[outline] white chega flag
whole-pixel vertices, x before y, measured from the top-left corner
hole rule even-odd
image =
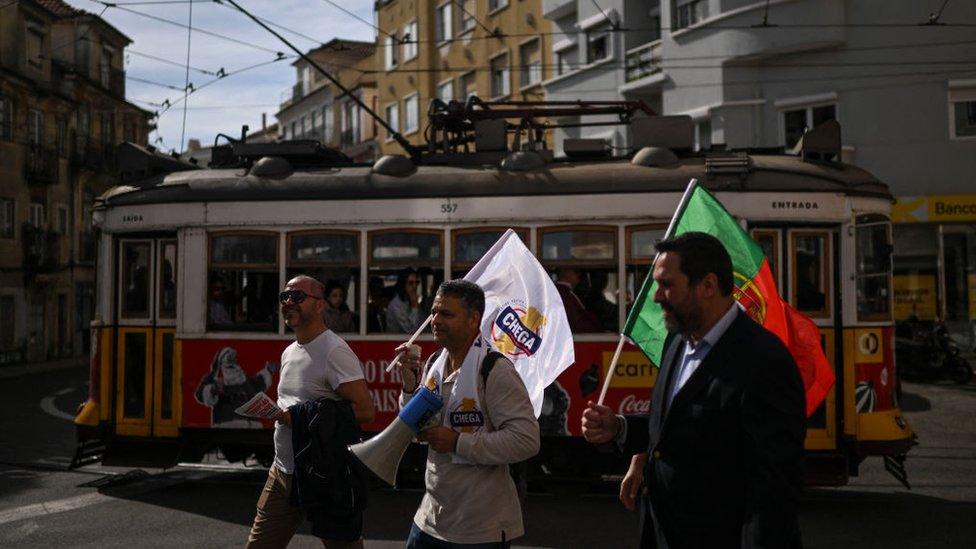
[[[536,417],[540,416],[544,398],[544,389],[575,361],[573,341],[562,300],[551,278],[523,243],[515,231],[508,229],[467,274],[464,279],[479,285],[485,291],[486,303],[482,326],[482,334],[495,348],[511,360],[526,385]]]

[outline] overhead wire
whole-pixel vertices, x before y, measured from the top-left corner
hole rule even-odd
[[[452,3],[463,13],[474,20],[482,29],[492,37],[499,38],[500,34],[494,30],[489,29],[475,14],[469,12],[463,5],[463,0],[452,0]]]
[[[189,4],[188,14],[186,56],[185,81],[183,104],[183,114],[181,132],[180,150],[182,151],[184,146],[187,112],[186,108],[188,103],[187,99],[191,85],[189,81],[191,50],[191,43],[193,27],[193,4],[191,1]]]
[[[88,0],[109,7],[175,26],[182,28],[187,29],[187,25],[169,19],[124,7],[112,2],[107,2],[103,0]],[[265,47],[211,31],[197,27],[196,26],[192,31],[263,51],[276,54],[282,53],[280,51]]]
[[[126,49],[125,53],[130,54],[149,59],[166,64],[181,67],[181,68],[185,66],[185,64],[149,54],[130,49]],[[190,65],[189,69],[210,76],[215,76],[219,74],[219,71],[213,71],[197,67]]]
[[[384,30],[377,25],[363,18],[351,11],[331,0],[322,0],[326,3],[332,6],[346,14],[371,27],[377,31],[395,40],[398,40],[396,36]]]
[[[976,59],[968,60],[883,61],[843,62],[824,63],[812,62],[744,64],[713,64],[709,65],[699,64],[681,64],[651,63],[651,65],[664,71],[671,70],[734,69],[804,68],[880,67],[891,66],[970,65],[976,65]],[[587,63],[549,63],[529,65],[510,66],[505,69],[512,72],[526,72],[544,68],[570,67],[573,71],[580,70],[602,70],[628,68],[627,62],[607,60]],[[458,67],[429,67],[403,68],[404,72],[441,73],[453,73],[484,72],[492,70],[492,65],[466,65]],[[367,74],[379,74],[395,72],[394,70],[372,69],[364,69]]]

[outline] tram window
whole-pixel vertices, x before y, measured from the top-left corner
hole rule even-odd
[[[208,328],[217,330],[277,331],[277,294],[279,290],[277,255],[278,234],[247,233],[243,234],[219,234],[211,236],[211,246],[208,294]]]
[[[540,229],[539,245],[543,262],[555,282],[565,308],[571,331],[577,333],[617,332],[619,327],[617,304],[619,289],[616,254],[617,229],[613,227],[556,227]]]
[[[814,318],[830,318],[829,250],[829,234],[822,232],[798,232],[792,234],[793,272],[791,301],[796,308]]]
[[[159,276],[158,307],[158,316],[162,319],[172,319],[176,317],[176,241],[161,241],[160,246]]]
[[[628,314],[636,296],[640,291],[650,271],[652,263],[656,254],[655,244],[663,239],[667,228],[663,226],[639,226],[627,228],[627,259],[626,272],[627,276],[626,287],[626,303]]]
[[[892,248],[889,236],[889,224],[885,221],[859,225],[856,228],[856,284],[858,321],[887,320],[890,316],[890,304],[891,300],[890,287],[891,256]],[[862,216],[859,220],[871,221],[869,217]]]
[[[753,229],[750,233],[751,237],[761,248],[770,266],[771,272],[778,287],[781,285],[780,257],[780,231],[772,229]]]
[[[427,317],[437,288],[444,279],[442,252],[443,248],[443,233],[439,231],[406,229],[375,231],[370,234],[367,332],[413,333]]]
[[[290,279],[300,274],[306,274],[320,281],[325,287],[326,308],[325,317],[327,326],[334,331],[340,333],[358,332],[359,323],[358,306],[360,262],[359,257],[359,233],[347,232],[301,232],[288,235],[288,251],[287,278]]]
[[[507,228],[492,227],[488,228],[480,228],[474,229],[459,229],[452,232],[453,245],[452,250],[452,278],[461,278],[474,266],[505,232]],[[528,245],[529,240],[528,229],[520,228],[514,230],[524,244]]]
[[[122,242],[122,297],[121,317],[128,319],[149,318],[150,266],[151,242]]]

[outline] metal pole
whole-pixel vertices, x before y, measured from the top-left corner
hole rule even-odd
[[[416,159],[419,155],[419,151],[396,130],[390,126],[388,122],[383,119],[361,100],[353,94],[334,77],[278,33],[239,5],[233,0],[220,0],[231,5],[277,38],[304,60],[317,70],[346,95],[350,97],[390,134],[412,159]]]
[[[676,228],[677,220],[683,212],[694,190],[698,184],[698,179],[692,178],[689,183],[670,222],[664,237],[664,239],[670,238],[673,234]],[[616,367],[626,335],[621,334],[618,345],[606,374],[598,403],[602,405],[607,392],[614,375]],[[653,282],[652,276],[655,264],[660,254],[656,254],[654,259],[651,264],[649,274],[645,280],[640,293],[643,293],[644,286],[649,287]]]

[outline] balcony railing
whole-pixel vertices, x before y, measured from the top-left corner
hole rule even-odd
[[[22,228],[23,242],[23,269],[28,275],[46,272],[50,272],[58,266],[60,254],[61,235],[35,226],[25,222]]]
[[[28,144],[26,153],[26,176],[28,183],[47,185],[46,184],[56,184],[58,180],[59,168],[58,155],[56,150],[45,147],[38,144]]]
[[[661,71],[661,48],[660,41],[653,41],[627,51],[625,59],[626,82],[632,82],[654,74]]]
[[[115,147],[83,136],[76,136],[74,149],[72,152],[72,163],[77,166],[83,167],[98,172],[113,172],[116,167],[116,162]]]

